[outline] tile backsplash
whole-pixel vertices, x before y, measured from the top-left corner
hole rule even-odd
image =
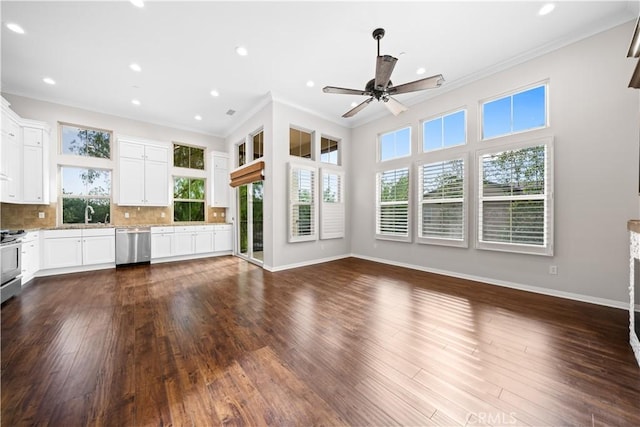
[[[1,203],[0,208],[0,229],[25,229],[52,228],[56,227],[56,204],[43,205],[17,204]],[[119,206],[114,204],[111,208],[111,224],[116,226],[160,224],[172,225],[172,207],[145,207]],[[223,223],[227,221],[225,208],[215,208],[209,207],[207,213],[208,223]],[[40,212],[44,213],[44,218],[39,218]],[[129,218],[125,218],[125,213],[129,213]]]

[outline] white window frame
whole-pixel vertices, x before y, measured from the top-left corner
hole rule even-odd
[[[381,240],[389,240],[405,242],[411,242],[412,234],[411,214],[412,174],[411,167],[407,166],[397,166],[399,167],[389,168],[381,171],[376,174],[376,193],[375,224],[375,238]],[[408,178],[408,193],[406,202],[381,202],[381,192],[382,188],[381,179],[384,174],[390,172],[397,172],[397,171],[406,170]],[[398,205],[404,205],[405,203],[407,207],[407,217],[406,234],[391,234],[383,233],[380,231],[381,225],[380,223],[381,211],[382,206]]]
[[[413,150],[412,151],[413,140],[413,130],[411,125],[406,125],[390,131],[378,134],[377,143],[377,155],[378,162],[388,162],[394,160],[411,157]],[[409,129],[409,150],[408,154],[404,155],[399,155],[385,159],[382,159],[382,140],[383,136],[396,133],[405,129]]]
[[[57,217],[57,223],[63,225],[84,224],[82,223],[64,223],[64,199],[82,199],[87,200],[94,199],[109,200],[109,221],[107,224],[113,225],[112,214],[114,206],[113,193],[113,181],[114,171],[110,168],[106,168],[90,166],[83,166],[68,164],[57,164],[57,173],[59,177],[58,184],[58,207],[56,215]],[[110,187],[108,196],[100,195],[73,195],[65,196],[63,193],[63,169],[66,168],[97,170],[103,172],[107,171],[110,175]]]
[[[316,155],[315,156],[316,146],[316,141],[315,143],[316,136],[316,132],[312,130],[302,127],[294,125],[289,125],[289,135],[291,134],[291,130],[306,133],[310,135],[310,157],[304,157],[293,154],[291,154],[291,139],[289,136],[288,153],[289,157],[293,160],[298,161],[315,161]]]
[[[480,100],[478,108],[478,116],[479,118],[477,127],[479,132],[478,139],[480,141],[488,141],[508,136],[520,134],[550,127],[549,100],[549,81],[545,80],[506,93],[486,99]],[[512,102],[514,96],[527,91],[541,86],[545,86],[545,125],[537,127],[513,132],[513,106],[511,109],[511,131],[507,133],[485,138],[484,135],[484,105],[488,103],[506,98],[511,98]]]
[[[421,152],[431,154],[442,150],[446,150],[467,145],[468,143],[468,134],[467,130],[468,126],[468,112],[466,107],[462,107],[454,110],[425,119],[420,122],[420,127],[422,139],[421,140]],[[464,140],[462,143],[450,146],[444,146],[444,120],[446,117],[454,115],[461,112],[464,112]],[[438,119],[442,119],[442,137],[443,139],[441,147],[428,150],[425,149],[425,133],[424,128],[427,123]]]
[[[294,163],[288,163],[288,198],[289,202],[288,211],[288,240],[290,243],[307,241],[314,241],[318,239],[318,214],[317,191],[317,183],[318,171],[316,167]],[[295,219],[294,213],[295,207],[303,205],[311,205],[311,222],[312,232],[308,235],[301,235],[297,234],[293,226]],[[295,184],[293,174],[300,170],[309,171],[312,177],[311,188],[311,202],[300,202],[297,198],[297,188],[294,188]]]
[[[245,165],[257,160],[264,158],[265,152],[265,146],[264,129],[265,128],[261,127],[249,135],[249,138],[247,142],[246,149],[247,150],[245,155],[246,159]],[[262,132],[262,156],[255,158],[254,145],[254,138]]]
[[[319,199],[320,203],[320,239],[328,239],[343,238],[345,235],[345,221],[344,184],[344,172],[336,169],[324,167],[320,169],[320,195]],[[325,184],[325,177],[337,176],[338,182],[338,200],[334,202],[328,202],[324,200]]]
[[[342,165],[341,151],[342,143],[341,139],[322,134],[320,134],[320,141],[319,160],[322,164],[338,166]],[[323,138],[337,143],[337,151],[336,155],[337,161],[336,163],[326,162],[322,161],[322,140]]]
[[[477,179],[477,189],[478,193],[477,206],[476,248],[480,249],[536,255],[553,256],[554,246],[554,198],[553,191],[554,185],[553,168],[554,137],[546,137],[528,141],[502,145],[480,150],[476,153]],[[545,178],[544,187],[545,191],[543,195],[503,196],[483,196],[483,172],[482,159],[485,155],[528,148],[542,145],[546,146],[545,153]],[[545,200],[544,207],[544,245],[482,241],[483,229],[483,201],[488,200],[537,200]]]
[[[421,244],[427,244],[449,246],[468,248],[468,211],[469,189],[469,154],[466,152],[454,154],[447,152],[439,152],[428,157],[429,160],[424,160],[416,163],[417,173],[417,186],[416,227],[416,241]],[[448,199],[427,199],[423,198],[423,166],[433,164],[445,162],[455,160],[463,160],[463,194],[462,198]],[[438,203],[459,203],[462,202],[463,217],[462,220],[462,239],[457,239],[441,237],[442,238],[424,236],[422,230],[422,211],[425,204]]]

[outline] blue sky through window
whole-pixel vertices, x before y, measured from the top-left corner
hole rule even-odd
[[[465,111],[463,110],[425,122],[423,126],[423,149],[425,152],[463,144],[466,142],[465,124]]]
[[[380,137],[380,149],[381,161],[383,161],[399,157],[402,157],[410,155],[411,138],[410,128],[408,127],[390,133],[384,134]]]
[[[482,115],[483,113],[483,139],[489,138],[541,127],[546,126],[546,86],[542,85],[537,87],[483,104]]]

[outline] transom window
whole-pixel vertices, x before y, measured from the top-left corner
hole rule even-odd
[[[290,128],[290,155],[305,158],[312,159],[312,149],[313,133],[293,128]]]
[[[107,159],[111,159],[111,148],[112,132],[110,131],[86,127],[67,124],[60,124],[61,144],[61,154]]]
[[[386,238],[407,241],[409,238],[409,167],[385,171],[377,174],[377,192],[376,237],[384,239]]]
[[[552,227],[553,221],[552,196],[551,140],[547,138],[544,142],[503,151],[481,153],[478,158],[479,175],[482,183],[479,189],[479,218],[478,247],[482,249],[502,250],[547,255],[552,255]]]
[[[255,160],[264,157],[264,131],[260,131],[252,137],[253,147],[253,160]]]
[[[205,180],[185,177],[174,177],[174,222],[184,222],[205,221]]]
[[[62,187],[61,192],[62,224],[99,223],[110,223],[111,179],[111,170],[93,169],[62,166],[61,171],[61,181]]]
[[[192,169],[205,170],[205,150],[202,148],[178,144],[173,144],[174,156],[174,167],[188,168]]]
[[[466,110],[462,110],[450,114],[442,116],[423,122],[423,152],[431,151],[461,145],[466,143]]]
[[[539,128],[547,126],[547,85],[546,84],[512,94],[501,98],[486,102],[482,104],[482,138],[486,139]]]
[[[321,137],[321,155],[320,162],[327,163],[337,165],[339,164],[339,141],[329,138],[325,137]]]
[[[239,167],[245,165],[246,163],[246,142],[242,142],[237,145],[237,158],[238,162],[237,166]]]
[[[411,127],[407,127],[398,130],[380,135],[379,140],[379,144],[380,160],[383,161],[390,160],[396,158],[408,156],[411,154]]]

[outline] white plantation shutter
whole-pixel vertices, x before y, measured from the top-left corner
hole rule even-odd
[[[316,168],[289,164],[289,242],[309,241],[317,239],[317,231],[316,220],[317,216],[316,191],[316,178],[317,172]]]
[[[387,239],[409,241],[409,168],[401,168],[377,173],[377,183],[376,238]]]
[[[321,168],[322,188],[320,200],[320,216],[321,220],[320,235],[320,239],[343,238],[345,233],[345,208],[343,191],[344,185],[344,173],[325,168]]]
[[[465,215],[465,181],[465,162],[463,158],[426,164],[419,166],[419,194],[418,237],[422,243],[429,243],[446,244],[458,246],[466,246]]]
[[[479,156],[479,212],[478,248],[520,252],[545,255],[553,255],[552,165],[551,161],[552,145],[551,137],[535,143],[500,152],[486,152]]]

